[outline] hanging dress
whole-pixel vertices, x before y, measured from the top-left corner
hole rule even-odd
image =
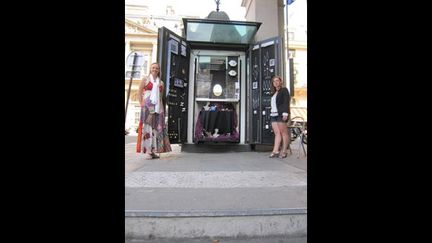
[[[165,125],[165,121],[164,106],[162,105],[158,106],[160,107],[158,112],[155,111],[155,105],[150,101],[150,97],[153,86],[153,83],[149,80],[147,84],[143,89],[143,95],[144,103],[141,107],[141,111],[139,124],[138,129],[138,135],[136,149],[136,153],[150,153],[152,152],[157,153],[161,153],[168,152],[172,151],[167,133],[167,129]],[[162,95],[163,92],[163,85],[161,85],[159,90]],[[162,100],[160,95],[159,99],[159,103],[162,104]]]

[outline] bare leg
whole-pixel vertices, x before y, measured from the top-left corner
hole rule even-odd
[[[289,138],[287,124],[283,122],[277,123],[278,125],[279,131],[280,131],[283,142],[282,145],[281,153],[285,155],[287,153],[287,149],[289,145]]]
[[[276,122],[272,122],[272,127],[275,137],[274,144],[273,153],[279,153],[280,144],[282,139],[281,136],[281,134],[279,130],[279,127]]]

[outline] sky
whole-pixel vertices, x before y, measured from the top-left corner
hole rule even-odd
[[[212,11],[216,11],[216,4],[214,0],[125,0],[125,4],[148,5],[152,10],[152,12],[159,13],[164,16],[166,5],[172,5],[175,10],[177,15],[186,15],[197,16],[200,18],[205,18]],[[223,11],[227,13],[231,20],[245,21],[245,8],[241,6],[242,0],[220,0],[219,11]]]

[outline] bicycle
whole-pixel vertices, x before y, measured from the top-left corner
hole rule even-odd
[[[300,125],[297,123],[301,123],[298,121],[292,121],[292,127],[290,127],[291,136],[291,142],[295,141],[299,135],[300,136],[302,134]],[[304,128],[302,140],[302,143],[307,145],[307,127],[305,121]],[[290,120],[296,119],[301,117],[295,117],[292,119]],[[296,125],[296,124],[300,126],[298,128]]]
[[[298,139],[300,139],[299,144],[299,157],[300,155],[300,150],[302,149],[304,153],[305,156],[306,154],[306,150],[304,145],[307,145],[307,130],[306,121],[304,121],[304,118],[296,116],[296,117],[291,118],[288,127],[289,125],[290,134],[291,136],[290,143]]]

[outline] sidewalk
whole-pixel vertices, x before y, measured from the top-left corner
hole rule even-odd
[[[125,185],[126,233],[129,238],[146,237],[172,238],[195,237],[226,237],[251,236],[281,235],[297,237],[306,237],[307,194],[307,166],[305,157],[297,158],[297,145],[293,144],[293,154],[284,159],[274,158],[268,158],[268,152],[187,153],[181,151],[180,145],[172,145],[173,152],[161,154],[161,158],[156,160],[146,160],[145,155],[135,153],[135,137],[126,137]],[[188,219],[183,225],[183,229],[179,224],[179,218]],[[162,228],[171,224],[177,229]],[[167,219],[176,220],[168,223]],[[210,216],[212,221],[208,222]]]

